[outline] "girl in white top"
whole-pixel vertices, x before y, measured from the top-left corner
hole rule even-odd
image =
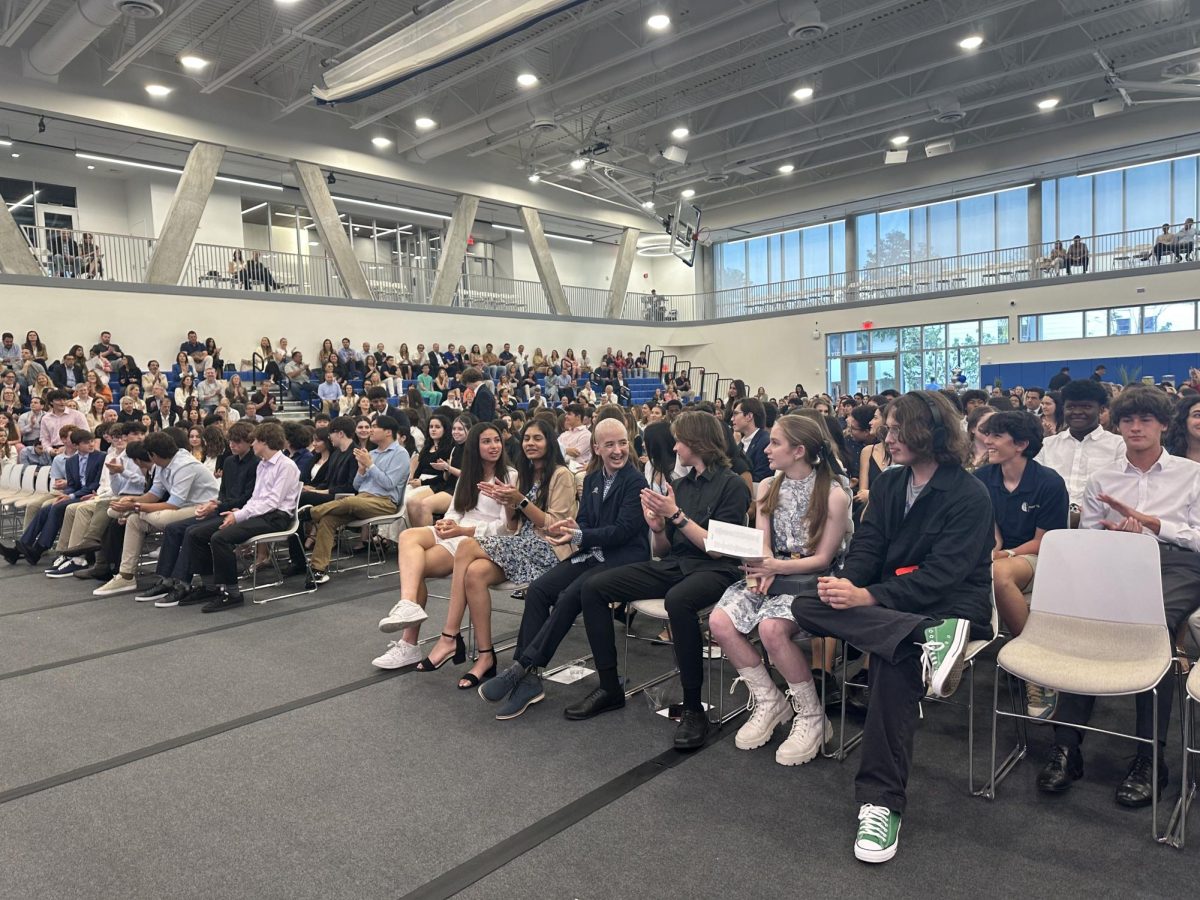
[[[432,526],[408,529],[401,533],[399,545],[400,599],[378,626],[386,633],[403,630],[401,639],[390,644],[387,652],[372,663],[381,668],[398,668],[421,660],[422,670],[436,669],[452,658],[457,664],[465,661],[466,652],[461,633],[444,634],[442,643],[453,642],[453,650],[434,663],[427,658],[423,660],[417,647],[421,622],[427,617],[423,609],[427,600],[426,577],[447,577],[453,573],[455,553],[463,539],[496,535],[505,531],[508,518],[506,508],[497,500],[481,491],[479,485],[490,483],[515,485],[518,473],[505,460],[503,437],[489,421],[472,426],[465,442],[461,468],[452,503],[442,519]]]

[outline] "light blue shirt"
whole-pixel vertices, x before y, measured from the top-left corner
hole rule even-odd
[[[145,489],[145,476],[135,460],[123,455],[123,469],[121,473],[111,474],[109,480],[110,488],[114,496],[127,495],[141,495]]]
[[[408,451],[397,442],[393,442],[390,446],[383,450],[373,450],[370,454],[373,464],[365,473],[356,475],[353,484],[359,494],[368,494],[390,498],[397,508],[400,508],[409,476],[410,458]]]
[[[213,474],[186,450],[180,449],[166,467],[156,469],[156,476],[150,492],[178,509],[189,507],[217,499],[219,486]]]
[[[321,400],[336,401],[340,399],[342,395],[342,389],[340,385],[335,382],[323,382],[318,386],[317,395]]]
[[[66,478],[66,463],[69,457],[65,452],[53,457],[51,464],[51,481]]]

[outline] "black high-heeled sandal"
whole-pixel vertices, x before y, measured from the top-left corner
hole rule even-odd
[[[496,656],[494,648],[481,648],[476,652],[480,655],[487,653],[493,654],[493,664],[483,673],[482,677],[477,676],[473,673],[469,672],[460,680],[457,686],[460,690],[467,690],[478,687],[482,682],[495,677],[497,673],[497,667]]]
[[[448,662],[452,661],[456,664],[460,664],[466,661],[466,649],[464,640],[461,633],[449,634],[442,632],[441,637],[454,640],[455,646],[453,653],[434,663],[429,655],[425,656],[416,666],[416,670],[420,672],[431,672],[441,668]]]

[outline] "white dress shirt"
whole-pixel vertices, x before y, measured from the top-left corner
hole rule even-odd
[[[1200,551],[1200,464],[1182,457],[1171,456],[1164,448],[1158,459],[1145,473],[1128,462],[1098,471],[1088,480],[1080,521],[1080,528],[1104,528],[1100,521],[1121,522],[1122,516],[1098,498],[1102,494],[1107,495],[1140,512],[1160,519],[1160,532],[1155,537],[1161,543],[1173,544],[1195,551]],[[1143,528],[1143,533],[1153,533]]]
[[[1088,480],[1093,473],[1125,460],[1125,441],[1118,435],[1097,427],[1080,441],[1076,439],[1066,430],[1045,439],[1041,450],[1035,458],[1037,462],[1055,470],[1066,481],[1070,503],[1075,506],[1082,506]]]

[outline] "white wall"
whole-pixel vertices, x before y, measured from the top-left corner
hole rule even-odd
[[[824,334],[860,330],[864,321],[872,321],[875,328],[884,328],[1010,316],[1010,344],[982,348],[981,364],[1063,360],[1099,356],[1187,353],[1200,353],[1200,331],[1045,342],[1017,343],[1018,315],[1197,299],[1196,270],[1167,272],[1146,270],[1133,276],[1087,280],[1056,279],[1053,284],[890,304],[868,305],[820,312],[673,328],[656,340],[680,356],[727,377],[737,377],[776,396],[802,381],[812,393],[827,383]]]
[[[27,180],[34,180],[76,188],[80,227],[88,231],[106,233],[129,233],[129,220],[125,178],[98,177],[95,170],[86,170],[86,161],[52,155],[35,154],[27,150],[20,159],[12,159],[6,152],[0,160],[0,177]],[[4,198],[10,202],[18,198]]]
[[[549,239],[548,243],[560,282],[565,285],[600,288],[606,289],[610,286],[612,273],[616,258],[616,246],[599,242],[588,245]],[[538,281],[539,277],[527,242],[523,234],[512,233],[508,241],[511,245],[512,277],[519,280]]]

